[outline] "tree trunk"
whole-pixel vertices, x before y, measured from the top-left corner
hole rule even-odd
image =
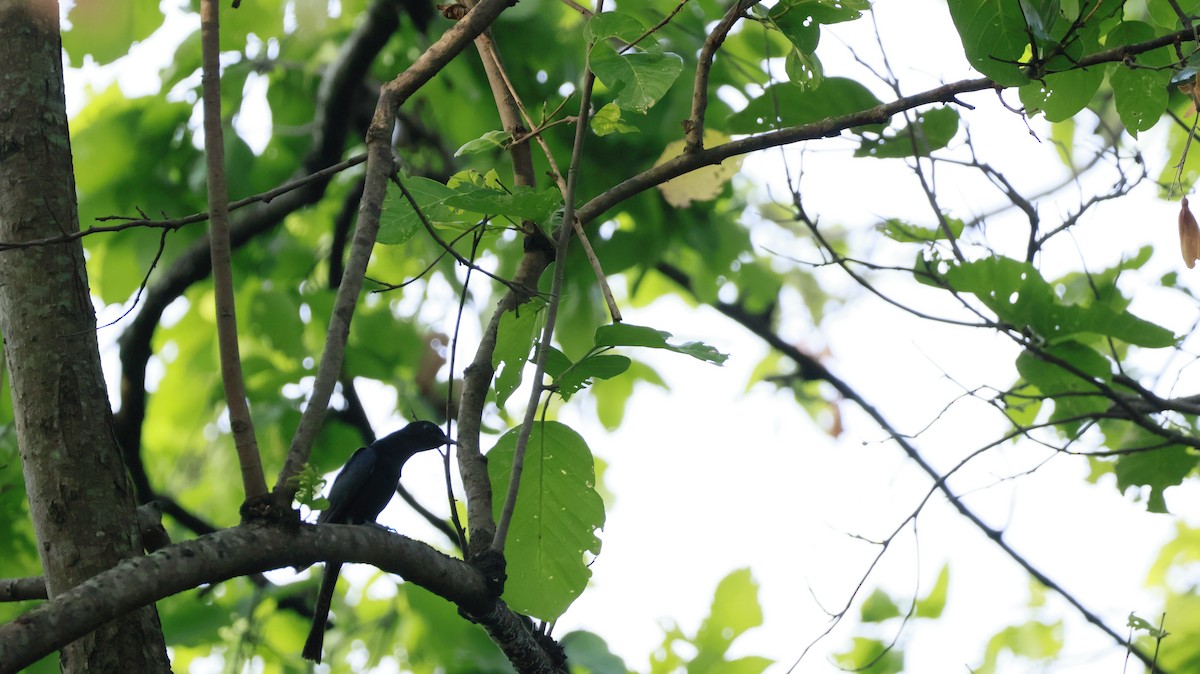
[[[94,310],[90,298],[81,242],[77,241],[0,251],[0,325],[11,383],[16,428],[27,491],[49,596],[54,597],[125,558],[142,553],[131,491],[111,423],[111,411],[100,366]],[[0,0],[0,179],[0,241],[10,243],[57,237],[79,229],[65,104],[57,3],[51,0]],[[64,672],[149,672],[170,671],[156,609],[150,605],[113,622],[63,649],[60,660]]]

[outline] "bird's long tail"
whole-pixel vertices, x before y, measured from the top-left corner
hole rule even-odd
[[[341,563],[329,562],[326,566],[315,609],[311,628],[302,652],[304,658],[317,663],[321,661],[324,634],[334,592],[340,572]]]

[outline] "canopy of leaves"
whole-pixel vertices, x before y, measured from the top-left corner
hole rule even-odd
[[[503,284],[557,235],[568,207],[580,209],[596,266],[576,240],[566,253],[562,297],[551,298],[549,272],[524,303],[497,318],[484,424],[495,509],[509,484],[518,429],[510,414],[531,385],[558,396],[532,430],[507,548],[507,604],[540,620],[556,621],[587,587],[606,511],[591,442],[555,419],[561,404],[585,405],[607,429],[619,427],[642,382],[666,386],[646,353],[682,354],[717,366],[727,361],[706,321],[671,326],[652,311],[622,323],[610,316],[595,266],[613,282],[618,305],[640,310],[666,297],[711,307],[769,345],[748,386],[773,385],[834,438],[845,430],[842,409],[859,404],[874,421],[887,417],[833,373],[850,347],[835,343],[830,324],[843,308],[872,300],[871,349],[888,353],[908,338],[891,328],[898,309],[1012,346],[976,356],[1005,372],[964,397],[988,402],[1011,434],[1047,451],[1091,453],[1091,473],[1156,514],[1168,512],[1170,489],[1195,478],[1199,464],[1194,391],[1180,391],[1189,328],[1136,301],[1133,287],[1195,301],[1176,269],[1144,281],[1165,250],[1129,245],[1118,261],[1085,259],[1057,242],[1094,237],[1085,216],[1130,191],[1148,162],[1172,197],[1190,188],[1200,171],[1190,120],[1158,126],[1194,114],[1192,99],[1171,85],[1193,82],[1198,61],[1178,14],[1195,15],[1200,1],[950,0],[944,5],[962,52],[929,58],[966,60],[970,78],[918,90],[874,53],[868,0],[785,0],[748,7],[705,68],[704,153],[687,146],[681,120],[694,125],[698,56],[730,5],[713,0],[628,2],[592,18],[557,0],[521,0],[492,26],[490,35],[529,117],[507,129],[494,112],[494,87],[472,47],[402,104],[393,139],[400,169],[388,189],[364,295],[353,317],[338,393],[311,457],[313,474],[331,471],[382,428],[365,420],[452,416],[472,336],[487,332]],[[239,523],[241,497],[221,385],[203,224],[138,228],[85,237],[90,289],[111,320],[137,306],[112,329],[123,378],[113,406],[140,500],[165,495],[178,510],[166,520],[176,538]],[[361,153],[379,85],[409,68],[450,24],[422,3],[353,0],[248,1],[222,15],[222,90],[231,198],[257,195]],[[116,84],[88,92],[73,114],[71,142],[82,226],[185,217],[205,209],[196,6],[96,0],[74,4],[62,42],[68,62],[133,65],[132,46],[152,39],[168,55],[155,87],[133,96]],[[317,369],[360,205],[364,167],[359,164],[234,211],[235,274],[247,395],[268,474],[282,464]],[[366,667],[392,657],[413,672],[509,671],[485,634],[448,603],[418,587],[379,577],[335,606],[338,624],[327,644],[335,663],[368,651]],[[244,579],[158,602],[177,670],[221,652],[232,671],[244,643],[270,672],[296,668],[305,622],[295,605],[314,583],[260,584]],[[669,626],[650,672],[762,672],[771,660],[734,654],[734,642],[763,621],[756,580],[746,568],[726,576],[694,636]],[[0,399],[0,576],[35,576],[40,570],[20,470],[7,385]],[[1068,170],[1058,187],[1011,180],[976,153],[976,136],[1012,132],[1053,141]],[[1170,569],[1196,562],[1187,545],[1197,535],[1182,526],[1153,573],[1180,635],[1163,660],[1183,672],[1197,657],[1200,605],[1169,583]],[[1059,620],[1033,615],[979,645],[976,671],[993,671],[1009,657],[1041,662],[1058,656],[1066,635]],[[850,613],[868,627],[941,616],[952,597],[948,566],[915,598],[871,588]],[[840,667],[901,672],[906,652],[864,630],[833,655]],[[585,68],[597,76],[577,192],[566,200],[551,176],[567,177]],[[770,132],[810,140],[770,182],[729,146],[769,148]],[[600,636],[580,630],[561,639],[577,671],[626,672]],[[850,161],[830,181],[857,210],[822,219],[821,171],[805,164],[819,149]],[[866,179],[891,169],[932,209],[919,216],[886,202]],[[949,203],[946,173],[980,176],[1002,203]],[[637,178],[690,154],[704,158],[683,175],[655,183]],[[998,446],[981,424],[946,454]],[[532,149],[532,186],[514,177],[511,156],[521,146]],[[973,121],[978,108],[1006,111],[1009,127],[997,130]],[[1162,137],[1168,162],[1132,142]],[[559,314],[551,342],[539,343],[553,301]],[[539,350],[549,379],[530,383]],[[1093,165],[1112,169],[1102,182],[1086,179]],[[433,541],[455,555],[457,540]]]

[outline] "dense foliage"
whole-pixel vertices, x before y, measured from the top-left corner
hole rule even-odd
[[[491,37],[454,59],[400,106],[392,139],[399,169],[383,203],[364,293],[354,313],[336,394],[302,480],[301,505],[320,507],[314,483],[377,433],[367,418],[458,419],[473,382],[463,374],[483,334],[496,337],[481,424],[495,518],[500,518],[519,442],[529,447],[507,546],[506,604],[537,622],[552,625],[587,587],[605,518],[603,472],[583,434],[556,419],[562,406],[581,406],[607,429],[619,428],[642,383],[664,383],[645,358],[650,349],[720,365],[728,356],[709,344],[675,338],[647,312],[614,322],[604,287],[613,286],[617,307],[641,309],[667,296],[714,308],[771,347],[755,378],[794,395],[795,407],[836,438],[846,416],[890,437],[928,477],[927,484],[1051,591],[1064,591],[962,500],[953,473],[997,446],[1024,442],[1042,457],[1070,453],[1151,513],[1168,513],[1168,490],[1196,478],[1200,457],[1188,335],[1199,308],[1171,250],[1136,247],[1112,259],[1059,254],[1091,236],[1089,217],[1156,179],[1161,197],[1178,200],[1200,174],[1200,153],[1191,148],[1198,0],[948,0],[963,52],[925,55],[926,63],[892,63],[885,42],[862,39],[888,27],[868,0],[687,1],[622,2],[595,17],[572,1],[520,0],[493,24]],[[127,66],[150,50],[174,49],[151,92],[133,96],[116,84],[90,92],[71,122],[81,224],[119,229],[85,236],[91,292],[120,335],[115,428],[140,502],[161,499],[176,542],[238,524],[244,498],[221,380],[204,224],[178,219],[206,210],[197,4],[81,0],[69,13],[62,43],[68,63]],[[258,446],[269,476],[283,464],[315,378],[364,192],[364,140],[379,87],[410,67],[452,22],[416,0],[243,0],[239,9],[222,8],[222,106],[230,199],[249,201],[233,211],[234,271],[242,365]],[[880,298],[890,310],[984,339],[1007,372],[961,395],[1004,424],[974,428],[937,460],[872,402],[872,382],[841,379],[838,360],[785,336],[826,329],[857,304]],[[213,656],[233,672],[252,659],[261,671],[298,670],[312,582],[279,584],[255,575],[169,597],[157,603],[176,671]],[[390,593],[362,593],[336,608],[325,661],[364,670],[392,657],[417,672],[510,671],[503,653],[452,604],[411,582]],[[842,668],[884,673],[904,670],[903,624],[941,616],[954,560],[914,597],[874,589],[870,575],[837,618],[859,619],[833,656]],[[730,655],[732,641],[762,622],[755,580],[742,568],[717,586],[710,615],[694,635],[668,628],[650,672],[761,672],[770,660]],[[1200,668],[1200,611],[1195,592],[1196,531],[1182,520],[1148,579],[1162,597],[1169,630],[1156,659],[1163,672]],[[37,576],[37,542],[28,520],[7,388],[0,402],[0,577]],[[873,199],[853,173],[882,165],[911,181],[929,214],[919,219],[873,200],[849,222],[823,218],[828,196],[810,188],[823,147],[840,157],[842,201]],[[998,671],[1008,654],[1051,662],[1063,646],[1060,624],[1031,615],[980,646],[974,672]],[[557,290],[552,262],[533,297],[493,319],[497,304],[534,251],[554,246],[567,212],[577,215],[588,245],[573,237]],[[1046,138],[1037,184],[975,150],[992,134]],[[613,657],[600,635],[579,631],[560,636],[573,671],[620,672],[640,667]],[[517,126],[500,121],[488,48],[523,104]],[[975,72],[919,90],[906,77],[964,55]],[[1133,296],[1146,288],[1170,293],[1179,315],[1142,317]],[[426,503],[445,536],[431,543],[458,557],[464,553],[444,503]],[[596,76],[584,145],[575,148],[576,115],[589,70]],[[1002,199],[995,213],[954,202],[947,183]],[[760,186],[767,149],[783,146],[785,173]],[[563,193],[574,149],[581,150],[574,202],[564,209]],[[1138,623],[1136,646],[1150,660],[1158,646],[1151,624]],[[972,124],[973,116],[998,113],[1021,121],[996,129]],[[895,507],[901,530],[919,516],[923,501]],[[1128,627],[1100,618],[1117,652]],[[553,313],[553,342],[538,359],[540,333]],[[320,176],[267,198],[247,199],[323,171]],[[537,362],[549,384],[528,397]],[[28,607],[6,603],[0,612],[8,620]],[[685,561],[692,550],[653,550]],[[1090,597],[1070,597],[1086,618]],[[717,545],[728,522],[711,523]],[[898,337],[880,330],[878,350]],[[1142,582],[1121,570],[1118,583]]]

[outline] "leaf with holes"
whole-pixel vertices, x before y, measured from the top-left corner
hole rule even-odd
[[[600,541],[595,533],[605,525],[604,504],[597,491],[593,456],[583,438],[566,425],[553,421],[535,423],[527,445],[516,506],[505,546],[508,576],[502,598],[516,611],[547,621],[559,618],[586,586],[590,576],[589,559],[600,552]],[[498,519],[509,486],[519,428],[514,428],[502,436],[487,456],[495,514]]]
[[[623,110],[644,113],[662,98],[676,80],[683,68],[683,61],[678,55],[671,53],[635,52],[620,54],[606,44],[600,44],[593,50],[590,65],[597,78],[616,94],[615,104]]]

